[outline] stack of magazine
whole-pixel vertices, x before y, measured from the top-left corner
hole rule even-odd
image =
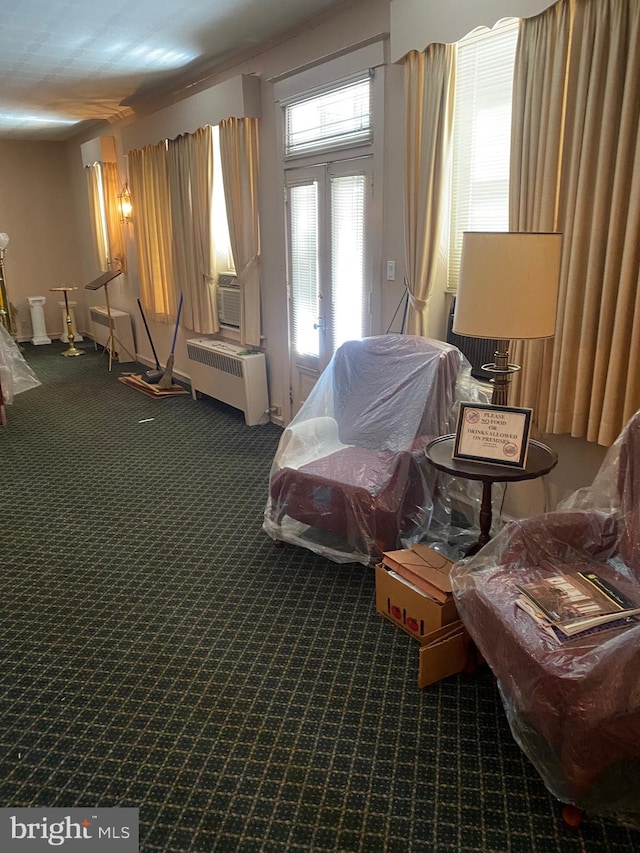
[[[561,642],[606,630],[623,627],[637,623],[640,606],[621,592],[609,581],[594,572],[580,571],[551,577],[516,585],[520,593],[516,603],[530,615],[549,633]]]

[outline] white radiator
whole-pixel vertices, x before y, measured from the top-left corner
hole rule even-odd
[[[228,404],[243,411],[246,424],[250,426],[265,423],[269,420],[265,354],[248,352],[243,347],[218,341],[201,338],[187,340],[187,349],[192,395],[195,400],[198,391]]]
[[[111,308],[110,313],[114,339],[112,349],[112,356],[121,363],[135,361],[135,348],[132,331],[131,319],[128,313]],[[89,310],[92,327],[92,335],[95,343],[106,348],[108,344],[110,335],[109,320],[106,307],[98,306],[91,306]]]

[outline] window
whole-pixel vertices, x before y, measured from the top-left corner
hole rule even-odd
[[[479,29],[457,44],[454,124],[452,146],[447,289],[454,291],[457,287],[464,230],[487,231],[508,230],[509,173],[512,94],[515,54],[518,32],[518,20],[510,19],[499,23],[493,30]]]
[[[367,174],[330,175],[331,233],[331,275],[333,299],[331,306],[332,347],[334,351],[347,340],[361,339],[365,333],[364,325],[366,288],[365,265],[365,216],[367,208]]]
[[[371,112],[371,80],[368,72],[365,78],[361,75],[321,93],[309,94],[285,106],[285,156],[306,154],[370,142],[372,137]]]
[[[110,258],[108,229],[107,224],[107,205],[104,190],[104,181],[102,171],[102,164],[96,163],[93,167],[96,171],[97,207],[96,205],[97,215],[96,229],[99,236],[98,245],[102,248],[100,253],[104,260],[104,269],[108,269],[109,258]]]
[[[293,311],[292,318],[292,336],[295,352],[302,356],[319,357],[318,308],[319,277],[318,268],[318,225],[317,182],[310,183],[292,186],[289,191],[290,217],[291,222],[290,239],[290,273]]]
[[[215,254],[216,268],[221,271],[235,271],[231,247],[225,197],[223,179],[218,126],[214,126],[212,130],[213,150],[213,188],[211,222],[212,238]]]
[[[105,272],[115,263],[124,264],[124,251],[120,214],[117,203],[118,185],[118,176],[116,164],[109,162],[96,162],[89,166],[85,167],[91,216],[93,238],[97,267]]]

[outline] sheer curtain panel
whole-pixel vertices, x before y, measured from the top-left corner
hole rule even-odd
[[[242,293],[240,334],[242,343],[251,346],[261,346],[260,271],[260,242],[258,196],[258,118],[229,118],[219,123],[221,158],[225,196],[232,252],[237,276]]]
[[[168,142],[168,165],[173,245],[172,257],[175,287],[184,297],[181,324],[202,334],[214,333],[219,330],[215,299],[214,262],[211,221],[213,188],[213,159],[212,128],[208,125],[192,134],[186,134]]]
[[[137,150],[132,150],[128,155],[132,197],[135,205],[134,226],[138,252],[140,287],[140,297],[147,316],[156,321],[168,323],[176,316],[177,304],[173,279],[172,258],[172,230],[167,148],[166,141]]]

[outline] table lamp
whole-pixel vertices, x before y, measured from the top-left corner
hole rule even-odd
[[[555,334],[556,314],[562,242],[562,234],[556,233],[507,232],[464,232],[463,238],[460,273],[452,330],[458,335],[499,340],[494,363],[482,365],[482,369],[492,374],[492,405],[507,405],[510,376],[521,368],[509,362],[509,340],[547,338]]]

